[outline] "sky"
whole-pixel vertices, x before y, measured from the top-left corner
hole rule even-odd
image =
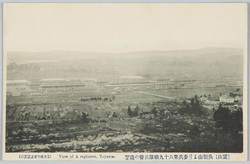
[[[247,9],[246,4],[240,3],[202,3],[198,4],[158,3],[66,3],[4,3],[4,51],[74,51],[97,52],[125,52],[155,50],[172,50],[197,49],[207,47],[222,47],[245,48],[247,43]]]

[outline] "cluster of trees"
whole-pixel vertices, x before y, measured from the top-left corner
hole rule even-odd
[[[112,100],[115,100],[115,96],[112,96],[112,99],[108,98],[95,97],[83,99],[80,99],[80,101],[107,101],[105,102],[109,101],[112,102]]]
[[[181,107],[179,111],[180,113],[181,114],[185,114],[189,115],[190,114],[201,115],[203,114],[203,110],[201,109],[203,109],[202,104],[201,104],[197,95],[195,95],[195,97],[191,99],[190,103],[188,103],[185,101],[183,101],[182,109]]]
[[[130,107],[129,105],[128,108],[128,113],[129,117],[137,117],[139,114],[139,109],[138,104],[133,112]]]
[[[82,112],[82,115],[81,115],[83,123],[88,123],[92,120],[89,118],[89,116],[87,112],[83,113],[85,112]]]
[[[142,110],[139,114],[139,109],[138,104],[134,110],[133,109],[132,111],[130,106],[128,106],[128,113],[129,117],[136,117],[140,115],[141,118],[143,114],[154,114],[154,117],[157,117],[158,111],[156,107],[155,107],[149,112],[142,112]],[[163,116],[163,114],[164,116],[163,111],[161,111],[162,115],[160,116]]]
[[[98,97],[94,97],[82,99],[79,100],[81,101],[107,101],[105,102],[110,101],[111,102],[115,100],[116,99],[115,95],[112,95],[112,98],[110,98],[104,97],[106,98]]]
[[[11,63],[7,65],[7,70],[10,71],[16,71],[14,70],[22,71],[26,71],[30,70],[35,71],[33,70],[37,71],[35,70],[41,70],[41,67],[40,69],[39,65],[33,63],[27,64],[18,64],[14,62]]]
[[[225,107],[224,107],[220,104],[218,108],[219,109],[215,111],[214,115],[214,119],[216,123],[215,125],[217,128],[221,128],[223,131],[224,132],[229,132],[233,134],[238,134],[239,132],[243,130],[243,120],[242,109],[239,109],[235,111],[230,111],[229,108]]]

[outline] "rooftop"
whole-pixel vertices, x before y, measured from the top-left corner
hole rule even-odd
[[[43,82],[50,81],[66,81],[66,79],[56,78],[52,79],[44,79],[40,80]]]
[[[220,97],[220,98],[227,99],[234,99],[234,97],[230,95],[223,95],[221,96]]]
[[[119,78],[124,79],[143,79],[143,77],[141,76],[122,76]]]
[[[25,80],[7,80],[7,84],[11,84],[20,83],[29,83],[29,81]]]

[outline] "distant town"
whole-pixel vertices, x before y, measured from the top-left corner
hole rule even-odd
[[[243,82],[233,78],[219,79],[214,78],[209,81],[205,80],[184,80],[162,79],[153,79],[145,78],[141,76],[121,76],[117,75],[116,79],[109,81],[99,81],[92,79],[86,79],[82,80],[78,79],[64,79],[60,78],[56,79],[42,79],[36,82],[32,82],[25,80],[7,80],[7,96],[9,100],[12,97],[27,97],[51,95],[57,95],[87,93],[96,94],[95,99],[101,95],[105,97],[106,94],[110,101],[112,101],[111,97],[117,95],[126,94],[126,92],[136,92],[140,94],[147,94],[152,96],[165,98],[175,100],[185,100],[185,97],[181,96],[176,97],[174,96],[168,96],[167,92],[171,92],[183,90],[185,93],[185,90],[196,89],[206,90],[206,94],[202,95],[203,91],[199,97],[204,105],[210,108],[213,107],[217,107],[221,103],[229,107],[237,109],[238,107],[242,107],[242,87]],[[223,91],[222,93],[210,95],[216,90],[222,88],[233,88],[236,90],[231,90],[231,92],[227,92]],[[82,101],[84,98],[88,98],[86,94],[82,97],[79,97],[78,101]],[[211,93],[208,92],[212,89]]]

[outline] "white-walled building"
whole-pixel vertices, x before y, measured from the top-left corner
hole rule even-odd
[[[233,96],[229,95],[224,95],[220,96],[220,102],[222,103],[229,104],[233,104],[235,102],[235,98]]]

